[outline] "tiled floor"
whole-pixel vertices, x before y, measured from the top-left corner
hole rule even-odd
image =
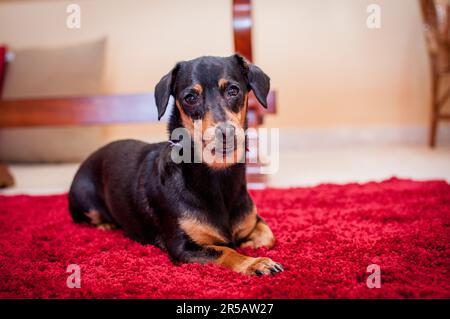
[[[373,180],[382,180],[393,176],[423,180],[430,179],[444,179],[450,182],[450,147],[440,147],[434,150],[420,146],[372,146],[368,147],[313,149],[295,151],[281,152],[279,169],[277,173],[269,176],[269,185],[275,187],[304,186],[314,185],[327,182],[337,183],[362,182]],[[21,193],[34,194],[48,194],[66,192],[79,164],[55,164],[51,165],[9,165],[16,179],[16,187],[0,190],[4,194],[17,194]]]
[[[308,150],[301,152],[286,152],[281,154],[280,159],[281,164],[279,172],[272,178],[271,185],[278,187],[301,185],[314,185],[327,182],[338,183],[377,181],[395,176],[401,178],[409,178],[421,180],[436,179],[444,179],[450,182],[450,147],[442,147],[432,150],[426,147],[416,146],[400,147],[396,146],[368,147]]]

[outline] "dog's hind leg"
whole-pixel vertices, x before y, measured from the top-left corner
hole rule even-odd
[[[99,211],[95,210],[91,210],[83,214],[89,218],[91,224],[95,226],[99,229],[106,231],[116,229],[117,227],[114,223],[106,222],[102,216],[103,216]]]
[[[97,204],[88,204],[82,208],[75,208],[73,200],[69,200],[69,209],[73,218],[74,222],[79,223],[88,223],[93,225],[100,229],[105,231],[115,229],[118,227],[113,223],[108,220],[106,220],[104,216],[106,215],[104,208]],[[88,209],[85,207],[94,207]]]
[[[109,217],[108,211],[100,197],[97,195],[95,185],[90,180],[85,177],[80,176],[76,176],[73,182],[68,195],[69,206],[69,210],[75,223],[88,223],[94,225],[103,230],[108,230],[116,228],[113,222]]]

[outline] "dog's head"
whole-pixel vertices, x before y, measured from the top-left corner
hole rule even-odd
[[[178,63],[171,71],[160,80],[155,89],[155,97],[159,120],[164,114],[171,95],[175,99],[175,104],[169,124],[170,134],[175,128],[183,127],[190,135],[193,141],[202,152],[207,147],[216,160],[205,162],[212,167],[217,168],[226,167],[241,160],[245,153],[245,136],[244,132],[247,128],[247,118],[248,92],[253,91],[257,99],[263,106],[267,108],[267,97],[270,87],[270,79],[260,68],[248,62],[238,54],[228,57],[202,57],[192,60]]]

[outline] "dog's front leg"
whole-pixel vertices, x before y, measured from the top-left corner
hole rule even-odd
[[[237,242],[240,242],[240,247],[245,248],[247,247],[256,249],[261,247],[272,248],[275,243],[275,238],[271,230],[264,220],[257,214],[256,206],[252,203],[252,207],[249,213],[246,214],[240,221],[235,224],[234,229],[234,237]]]
[[[250,233],[244,240],[240,245],[240,247],[245,248],[247,247],[256,249],[261,247],[272,248],[275,242],[274,236],[271,230],[264,220],[257,215],[258,219],[254,228]]]
[[[225,246],[211,245],[199,247],[192,250],[188,250],[178,251],[177,257],[172,255],[172,259],[177,262],[196,263],[206,264],[207,263],[214,263],[225,267],[236,272],[247,275],[268,275],[277,273],[283,271],[283,267],[269,258],[263,257],[250,257],[239,253],[233,249]]]
[[[269,258],[263,257],[251,257],[240,254],[233,249],[223,246],[219,246],[211,245],[206,247],[213,250],[217,252],[217,257],[212,261],[215,263],[221,265],[234,271],[240,273],[247,275],[266,275],[278,273],[283,271],[283,267]]]
[[[210,225],[191,218],[185,218],[180,221],[180,225],[183,232],[179,233],[184,235],[173,241],[169,252],[174,260],[183,262],[204,263],[212,262],[223,266],[237,272],[248,275],[264,275],[271,274],[283,271],[282,266],[269,258],[263,257],[250,257],[239,253],[233,249],[227,246],[227,240],[219,231]]]

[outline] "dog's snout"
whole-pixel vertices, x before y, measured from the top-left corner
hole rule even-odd
[[[235,133],[235,128],[233,125],[226,123],[222,123],[224,124],[219,124],[216,128],[216,137],[226,140],[228,136],[228,138],[234,137]]]

